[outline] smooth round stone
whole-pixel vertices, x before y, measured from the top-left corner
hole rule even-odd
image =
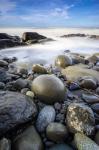
[[[8,62],[4,61],[5,60],[0,60],[0,67],[7,67],[8,66]]]
[[[28,74],[28,70],[25,68],[18,68],[17,73],[18,73],[22,75],[27,75]]]
[[[73,103],[71,104],[70,104],[67,110],[66,121],[68,127],[70,132],[74,133],[78,132],[87,133],[85,134],[90,135],[92,134],[94,130],[95,120],[93,112],[90,107],[87,106],[83,104],[79,103]]]
[[[28,96],[32,98],[34,97],[34,93],[31,91],[27,91],[26,94],[26,96]]]
[[[99,96],[99,86],[96,90],[96,92]]]
[[[56,144],[56,145],[52,147],[49,149],[47,150],[73,150],[73,148],[72,148],[66,144]]]
[[[99,61],[99,57],[95,55],[93,55],[87,58],[87,59],[89,62],[96,63]]]
[[[40,112],[37,119],[36,126],[39,132],[41,132],[45,131],[45,130],[49,123],[54,122],[55,118],[55,109],[51,106],[45,106]]]
[[[86,77],[88,76],[84,77],[80,83],[80,86],[87,89],[96,89],[97,85],[97,83],[95,79],[90,77]]]
[[[88,103],[90,104],[99,103],[99,97],[95,95],[89,94],[82,94],[82,98]]]
[[[39,135],[34,127],[35,126],[31,126],[27,128],[24,132],[20,134],[14,139],[12,149],[15,150],[45,150],[43,148],[43,144],[41,139]]]
[[[46,134],[48,138],[49,139],[55,142],[59,142],[64,140],[66,137],[67,139],[68,133],[66,126],[64,126],[64,125],[60,123],[57,123],[53,122],[55,123],[51,123],[47,126],[46,133]]]
[[[46,74],[47,72],[46,68],[45,68],[42,66],[38,64],[34,64],[36,65],[33,65],[32,70],[34,73]]]
[[[66,55],[59,55],[56,59],[55,61],[55,65],[58,67],[64,68],[68,66],[72,65],[72,60],[70,56]]]
[[[97,144],[99,145],[99,132],[98,130],[95,136],[95,139],[94,139]]]
[[[60,79],[53,75],[41,75],[39,76],[33,80],[31,88],[31,92],[32,90],[39,99],[40,100],[45,103],[52,104],[59,101],[63,101],[65,98],[66,89],[63,83]]]
[[[21,78],[19,79],[17,79],[14,84],[14,87],[18,90],[20,90],[24,88],[27,88],[28,84],[28,81]]]
[[[99,114],[99,103],[91,105],[92,108],[94,112],[95,112]]]
[[[77,150],[99,150],[99,147],[95,142],[85,135],[80,133],[76,133],[74,138],[76,147],[77,147]]]
[[[0,150],[11,150],[11,141],[5,138],[4,138],[0,140]]]

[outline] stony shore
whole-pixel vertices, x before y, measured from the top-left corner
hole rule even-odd
[[[69,51],[65,51],[65,54],[56,57],[55,64],[46,68],[39,64],[32,65],[31,72],[30,74],[27,68],[20,68],[16,65],[17,58],[6,58],[2,56],[0,59],[0,140],[0,150],[90,150],[99,150],[99,54],[95,54],[87,58],[87,59],[79,54],[72,53]]]

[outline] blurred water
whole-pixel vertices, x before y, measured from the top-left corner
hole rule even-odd
[[[2,29],[4,30],[0,30],[0,32],[5,32],[9,34],[15,35],[19,35],[21,36],[24,31],[35,31],[39,33],[48,37],[50,37],[56,40],[56,41],[49,42],[41,44],[34,44],[30,46],[28,46],[13,48],[5,49],[0,51],[0,55],[4,55],[10,57],[16,56],[18,59],[18,63],[22,63],[31,64],[36,63],[49,64],[53,63],[53,61],[58,54],[62,54],[64,51],[65,50],[69,49],[70,50],[73,52],[85,54],[89,55],[90,54],[94,53],[99,52],[99,40],[95,40],[87,38],[81,38],[76,37],[72,38],[60,38],[60,36],[65,34],[72,33],[77,33],[94,34],[98,34],[99,36],[99,30],[97,29],[76,29],[55,29],[31,29],[33,30],[27,29],[16,29],[18,30],[12,29]]]

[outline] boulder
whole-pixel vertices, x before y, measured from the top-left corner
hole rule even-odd
[[[35,32],[24,32],[22,36],[22,41],[25,42],[29,40],[37,40],[46,39],[46,37]]]
[[[68,135],[68,131],[66,127],[67,126],[62,125],[64,124],[53,122],[55,123],[51,123],[47,126],[46,130],[46,134],[48,138],[49,139],[55,142],[60,142],[64,141],[67,137]]]
[[[19,125],[29,121],[34,118],[37,114],[37,110],[36,105],[33,103],[34,102],[23,95],[19,93],[15,92],[4,91],[0,91],[0,136],[4,135],[7,131],[11,130],[16,127],[19,126]]]
[[[75,138],[75,144],[78,150],[99,150],[99,146],[93,141],[89,138],[83,134],[79,133],[76,133],[75,136],[74,140]]]
[[[72,60],[70,56],[66,55],[61,55],[57,56],[57,57],[55,61],[55,64],[57,67],[64,68],[68,66],[71,66],[72,64]]]
[[[66,76],[68,80],[73,81],[77,80],[82,77],[89,76],[90,76],[97,79],[99,82],[99,73],[96,71],[92,69],[88,69],[88,66],[83,64],[77,64],[79,65],[70,66],[62,70],[62,74]]]
[[[12,148],[15,150],[43,150],[43,144],[41,139],[34,126],[31,126],[27,128],[24,132],[19,135],[14,139]]]
[[[45,103],[52,104],[59,101],[63,101],[65,98],[65,96],[66,90],[64,85],[60,79],[53,75],[41,75],[39,76],[33,80],[32,84],[31,89],[39,99],[40,100],[44,102]]]
[[[53,122],[55,119],[55,109],[51,106],[45,106],[40,112],[37,119],[36,126],[39,132],[44,132],[49,123]]]
[[[89,135],[93,134],[95,122],[95,120],[93,112],[90,107],[87,106],[81,103],[71,103],[68,108],[67,110],[66,121],[68,127],[70,132],[74,133],[79,132],[85,133],[85,134]]]

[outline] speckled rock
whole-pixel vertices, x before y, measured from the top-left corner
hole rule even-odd
[[[11,141],[5,138],[4,138],[0,140],[0,150],[11,150]]]
[[[15,138],[13,142],[13,147],[11,147],[15,150],[43,150],[43,144],[41,139],[39,135],[34,127],[35,126],[31,126],[29,127],[22,133]]]
[[[90,135],[92,134],[94,130],[95,120],[93,112],[90,107],[87,106],[83,104],[79,103],[73,103],[71,104],[70,104],[67,110],[66,121],[67,124],[70,132],[74,133],[79,132],[86,133],[84,134]]]
[[[66,55],[59,55],[56,59],[55,61],[55,65],[58,67],[64,68],[68,66],[72,65],[72,60],[70,56]]]
[[[55,123],[51,123],[47,126],[46,130],[46,134],[48,138],[49,139],[55,142],[65,141],[64,140],[66,137],[67,139],[68,133],[66,126],[62,125],[64,124],[53,122]]]
[[[88,104],[90,104],[99,103],[99,97],[97,95],[89,94],[84,94],[83,92],[82,97]]]
[[[47,150],[72,150],[74,149],[69,146],[70,145],[64,144],[57,144],[55,145],[49,149]]]
[[[53,75],[41,75],[39,76],[33,80],[32,84],[31,89],[39,99],[40,100],[44,102],[45,103],[52,104],[59,101],[63,101],[65,98],[66,89],[63,83],[60,79]]]
[[[55,111],[53,107],[51,106],[45,106],[40,112],[37,119],[36,126],[39,132],[41,132],[45,131],[45,130],[49,123],[53,122],[55,119]]]
[[[45,68],[42,66],[38,64],[34,64],[36,65],[33,65],[32,70],[34,73],[44,74],[48,73],[47,72],[46,68]]]
[[[75,138],[75,143],[78,150],[99,150],[99,146],[93,141],[89,138],[83,134],[79,133],[76,133],[75,136],[74,140]]]

